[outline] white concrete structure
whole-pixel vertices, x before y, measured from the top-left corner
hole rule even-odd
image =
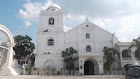
[[[62,50],[64,50],[64,33],[63,28],[64,24],[63,19],[63,13],[61,9],[58,5],[54,4],[52,5],[45,11],[41,11],[40,18],[40,22],[38,31],[37,36],[37,47],[36,52],[37,56],[36,54],[35,66],[39,68],[42,68],[47,66],[51,66],[55,67],[60,70],[63,66],[63,60],[61,56],[61,55]],[[49,43],[47,42],[50,41]]]
[[[121,61],[121,67],[124,67],[124,65],[129,64],[134,64],[136,62],[133,62],[131,55],[131,54],[132,53],[128,52],[128,48],[129,48],[132,42],[118,42],[117,45],[119,49]],[[137,49],[134,48],[132,48],[131,51],[133,52]],[[140,63],[140,61],[138,59],[137,61]]]
[[[13,52],[14,42],[13,37],[11,33],[5,26],[1,25],[0,26],[0,31],[1,31],[6,35],[8,39],[7,44],[8,42],[8,46],[6,47],[0,46],[1,49],[2,47],[3,51],[6,50],[8,51],[6,52],[2,52],[2,51],[0,52],[4,54],[1,54],[4,56],[1,56],[3,61],[5,62],[1,64],[0,65],[0,75],[18,75],[18,72],[17,74],[13,68],[14,63],[13,62]]]
[[[93,64],[90,66],[92,66],[90,70],[88,71],[91,72],[96,75],[96,74],[100,74],[103,73],[103,48],[106,46],[112,48],[117,47],[118,40],[116,36],[113,34],[88,21],[88,19],[83,23],[70,30],[66,32],[65,33],[63,29],[64,25],[63,13],[60,7],[61,6],[55,5],[57,4],[52,4],[47,10],[43,11],[41,11],[40,16],[40,22],[37,34],[37,45],[35,61],[35,67],[40,68],[44,68],[47,66],[55,67],[58,71],[59,70],[62,68],[63,68],[63,59],[61,56],[61,52],[67,48],[72,47],[78,51],[79,57],[79,64],[79,70],[80,74],[85,74],[85,69],[88,63],[89,64]],[[119,49],[122,50],[124,49]]]

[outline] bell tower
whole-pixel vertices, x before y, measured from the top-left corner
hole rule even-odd
[[[64,49],[64,34],[63,25],[64,27],[63,13],[60,6],[56,5],[57,4],[53,4],[49,6],[48,9],[44,10],[42,10],[40,14],[40,18],[39,22],[40,20],[37,36],[37,44],[36,53],[35,66],[38,68],[43,68],[48,66],[52,66],[56,68],[58,70],[60,70],[63,66],[63,60],[61,56],[61,53]]]
[[[40,18],[40,23],[39,28],[43,28],[45,30],[52,31],[50,32],[54,31],[63,32],[64,21],[63,20],[63,13],[60,7],[61,6],[55,5],[57,4],[53,4],[49,6],[49,8],[44,11],[41,11]]]

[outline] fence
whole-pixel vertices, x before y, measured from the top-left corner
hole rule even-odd
[[[48,71],[49,70],[45,70],[35,69],[37,70],[32,70],[31,73],[27,72],[25,72],[33,75],[80,75],[79,72],[79,70],[70,70],[72,71],[66,70],[57,71],[55,70],[56,71],[52,70]],[[123,75],[124,74],[122,70],[113,70],[107,71],[109,70],[104,70],[104,73],[98,75]]]
[[[104,75],[123,75],[123,71],[121,70],[113,70],[107,71],[109,70],[104,70]]]
[[[60,71],[46,71],[40,70],[42,71],[35,70],[30,72],[32,73],[30,74],[35,75],[79,75],[79,71],[78,70],[70,71],[66,70]]]

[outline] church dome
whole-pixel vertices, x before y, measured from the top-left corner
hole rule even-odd
[[[56,4],[53,4],[49,6],[48,9],[54,8],[58,9],[62,9],[61,8],[60,6]]]

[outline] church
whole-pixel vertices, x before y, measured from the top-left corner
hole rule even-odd
[[[67,48],[72,47],[78,52],[79,60],[77,64],[78,64],[79,72],[80,74],[84,74],[88,72],[90,74],[98,75],[104,73],[103,64],[104,59],[103,58],[103,49],[105,46],[108,47],[112,48],[112,47],[117,49],[120,54],[120,62],[122,67],[126,64],[131,64],[132,62],[132,60],[129,53],[127,51],[128,47],[132,44],[129,42],[119,42],[116,36],[113,34],[92,23],[86,19],[84,23],[81,23],[81,24],[66,32],[64,32],[64,17],[63,12],[60,6],[56,4],[52,4],[46,10],[42,10],[40,14],[40,21],[37,34],[36,57],[35,55],[35,66],[36,68],[40,68],[42,69],[48,66],[55,68],[59,71],[64,67],[63,57],[61,57],[61,52]]]

